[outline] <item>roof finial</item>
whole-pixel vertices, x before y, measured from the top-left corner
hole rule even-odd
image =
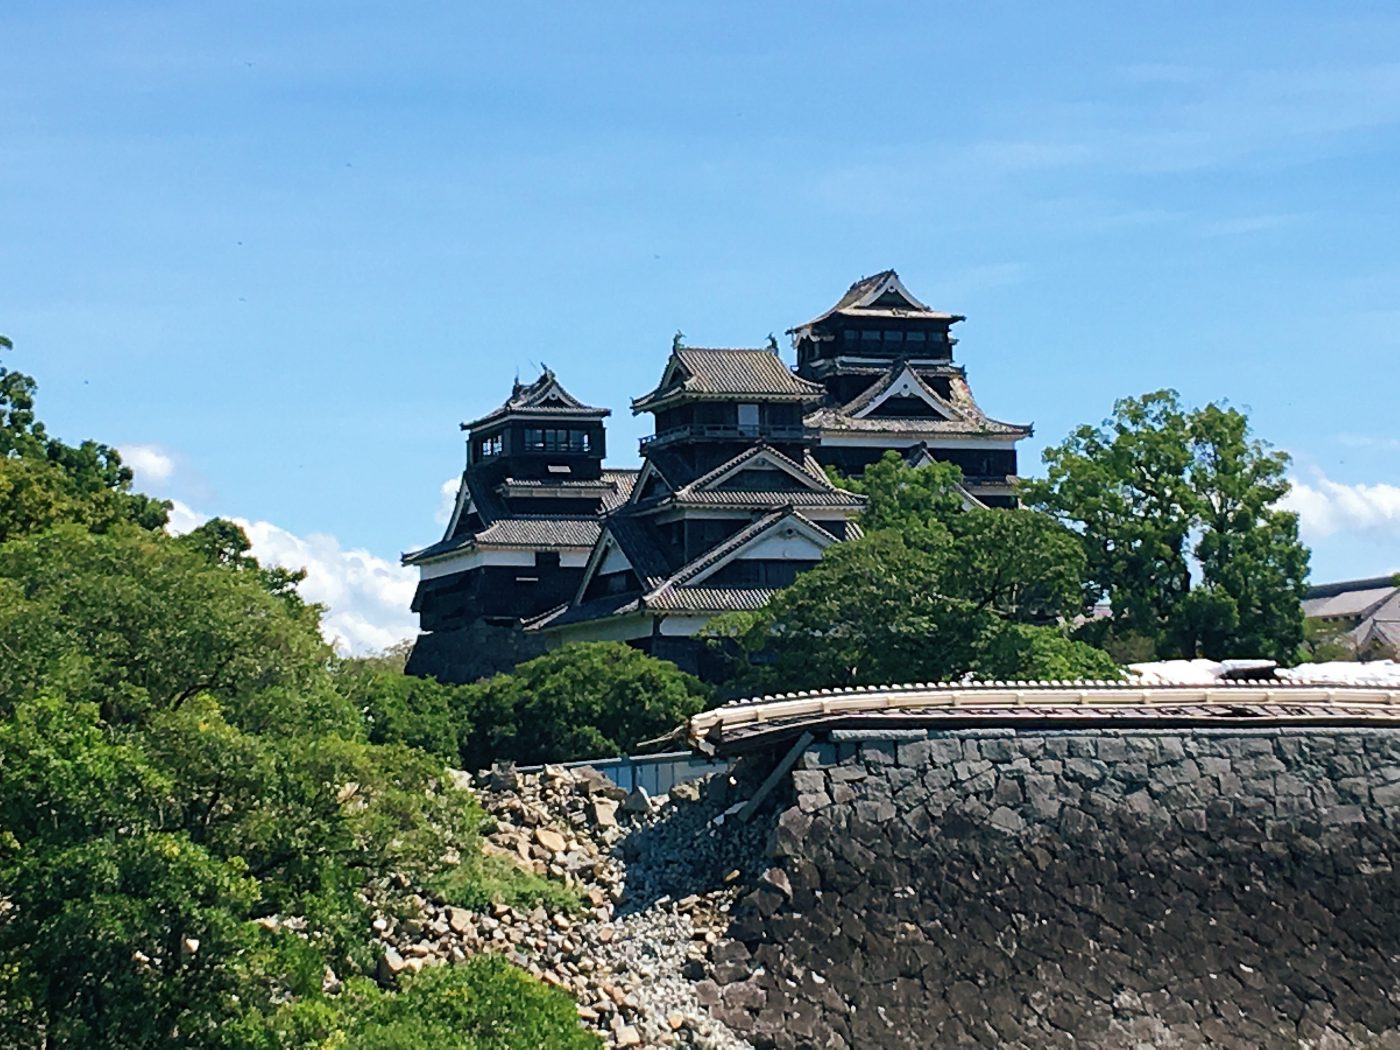
[[[779,354],[779,345],[774,334],[770,332],[767,337],[767,348],[775,354]]]
[[[681,330],[677,329],[673,337],[672,348],[673,353],[684,347],[685,334]]]

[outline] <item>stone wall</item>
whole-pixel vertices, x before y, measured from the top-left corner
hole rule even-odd
[[[503,626],[477,621],[463,627],[419,634],[406,665],[406,673],[423,677],[433,677],[447,683],[469,683],[499,673],[511,671],[519,663],[543,654],[548,648],[543,638],[523,631],[517,626]]]
[[[1005,1047],[1400,1047],[1400,842],[1400,733],[1377,729],[1261,729],[1204,731],[951,731],[881,739],[848,737],[814,744],[792,772],[788,804],[774,818],[771,868],[737,906],[728,941],[716,946],[711,977],[699,990],[714,1014],[761,1047],[914,1047],[975,1045]]]

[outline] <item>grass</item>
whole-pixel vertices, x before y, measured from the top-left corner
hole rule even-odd
[[[531,908],[540,904],[549,910],[577,914],[583,911],[583,901],[579,892],[556,881],[526,871],[507,857],[483,854],[446,869],[438,875],[429,888],[447,903],[478,912],[497,902],[515,908]]]

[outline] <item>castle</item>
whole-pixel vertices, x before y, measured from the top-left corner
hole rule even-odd
[[[1013,506],[1018,443],[1032,428],[998,421],[983,414],[953,353],[952,326],[965,318],[933,310],[911,295],[892,269],[857,281],[832,308],[789,331],[798,358],[795,370],[784,364],[775,347],[709,349],[675,344],[655,388],[632,402],[632,412],[652,414],[655,432],[642,440],[640,469],[606,468],[606,409],[582,404],[548,369],[493,411],[467,424],[467,463],[444,539],[402,558],[421,572],[413,604],[422,628],[407,670],[451,681],[470,681],[569,641],[620,640],[704,675],[706,650],[693,636],[708,620],[725,611],[758,609],[834,543],[856,536],[863,498],[832,485],[825,468],[856,476],[891,449],[914,465],[940,459],[960,466],[968,505]]]

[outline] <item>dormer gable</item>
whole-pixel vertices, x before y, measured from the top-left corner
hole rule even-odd
[[[574,599],[574,604],[615,594],[642,590],[642,581],[617,539],[604,529],[590,555]]]
[[[712,550],[681,569],[657,588],[657,592],[671,588],[697,586],[735,561],[782,561],[808,563],[816,562],[827,548],[839,541],[797,511],[789,509],[774,512],[755,522]]]
[[[921,418],[937,420],[963,419],[965,415],[948,400],[937,393],[907,364],[903,364],[842,410],[853,418]]]
[[[678,494],[687,495],[699,492],[741,491],[831,491],[834,487],[824,474],[815,474],[768,446],[757,445],[678,490]]]
[[[649,459],[644,462],[632,488],[628,503],[634,505],[659,499],[672,494],[674,488],[653,461]]]

